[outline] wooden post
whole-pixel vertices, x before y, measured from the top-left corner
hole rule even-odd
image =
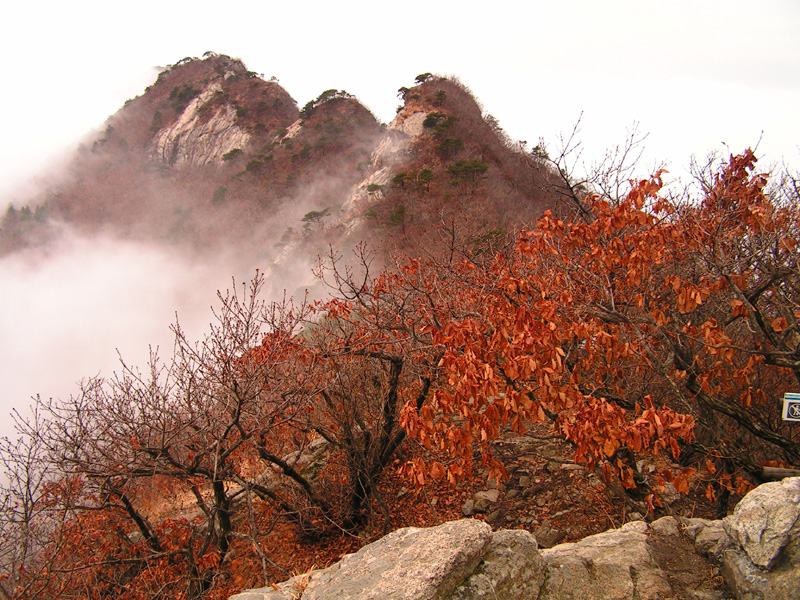
[[[795,469],[772,467],[762,467],[762,478],[769,480],[779,480],[788,477],[796,477],[800,476],[800,469]]]

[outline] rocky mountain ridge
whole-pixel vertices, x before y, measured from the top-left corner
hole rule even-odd
[[[545,209],[558,207],[557,178],[523,149],[508,140],[493,118],[486,115],[466,87],[454,80],[423,74],[412,88],[400,88],[404,103],[391,123],[383,126],[357,99],[343,90],[327,90],[300,109],[275,78],[268,80],[248,70],[240,60],[209,52],[203,58],[186,58],[164,70],[154,84],[108,119],[104,132],[78,151],[66,175],[32,203],[41,207],[36,220],[11,208],[0,229],[0,253],[40,242],[57,233],[47,224],[66,223],[85,231],[112,231],[114,235],[200,249],[221,247],[236,239],[269,255],[288,244],[312,255],[331,243],[345,247],[366,238],[390,248],[419,249],[441,222],[456,222],[467,238],[498,230],[508,230],[538,217]]]
[[[351,600],[476,600],[482,598],[501,600],[575,600],[650,600],[665,599],[720,600],[734,597],[740,600],[795,600],[800,597],[796,584],[800,575],[800,478],[788,478],[782,481],[764,484],[744,496],[731,515],[722,520],[664,517],[650,523],[641,520],[629,522],[620,528],[540,551],[535,537],[525,530],[501,530],[493,532],[489,525],[472,519],[453,521],[428,529],[406,528],[394,532],[325,569],[308,571],[283,583],[235,595],[230,600],[322,600],[347,598]]]
[[[215,82],[189,103],[175,123],[158,131],[148,146],[150,159],[171,165],[180,166],[184,164],[199,166],[211,163],[221,163],[226,153],[249,146],[251,136],[236,123],[236,111],[229,103],[217,109],[208,121],[201,121],[202,110],[207,107],[216,94],[223,93],[222,86]]]

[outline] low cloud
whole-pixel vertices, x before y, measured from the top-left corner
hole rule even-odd
[[[84,237],[66,228],[53,244],[4,257],[0,261],[0,340],[0,411],[6,415],[15,409],[25,413],[34,396],[63,398],[77,392],[80,380],[100,374],[106,376],[120,369],[118,351],[128,364],[143,366],[148,359],[150,347],[160,347],[161,357],[168,357],[172,352],[173,338],[170,328],[177,312],[183,329],[192,340],[203,336],[213,318],[211,307],[216,302],[216,291],[230,288],[234,276],[237,282],[248,281],[262,265],[240,251],[198,262],[195,257],[171,248],[105,236]],[[297,293],[304,281],[313,282],[309,261],[299,261],[292,269],[291,293]],[[0,435],[13,435],[11,419],[0,419]],[[286,285],[272,279],[269,293],[278,295]]]

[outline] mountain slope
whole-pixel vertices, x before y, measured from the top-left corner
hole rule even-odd
[[[377,246],[416,252],[430,245],[431,233],[444,224],[463,233],[466,240],[499,235],[557,205],[551,173],[508,140],[493,118],[485,118],[477,101],[460,82],[425,74],[412,89],[401,88],[404,104],[391,124],[383,127],[359,101],[343,90],[327,90],[301,109],[275,79],[266,81],[229,56],[208,53],[201,59],[186,58],[165,70],[154,84],[108,119],[104,133],[78,150],[66,177],[35,202],[41,211],[6,216],[0,234],[0,253],[56,235],[47,225],[62,222],[87,232],[106,231],[129,238],[152,240],[197,250],[244,244],[257,245],[261,255],[274,253],[273,247],[317,253],[329,244],[350,243],[368,236]]]
[[[559,210],[558,178],[542,163],[535,160],[509,139],[491,116],[484,117],[481,107],[466,87],[456,80],[425,75],[419,77],[422,83],[410,89],[400,88],[404,103],[373,155],[369,172],[344,204],[340,221],[348,231],[371,232],[394,246],[407,249],[429,247],[431,230],[442,225],[458,229],[464,238],[477,239],[498,235],[524,223],[531,223],[547,209]]]

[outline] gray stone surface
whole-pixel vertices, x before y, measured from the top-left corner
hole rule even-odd
[[[800,570],[797,565],[784,564],[770,571],[763,570],[755,566],[744,553],[733,550],[727,550],[723,557],[723,575],[729,588],[733,590],[738,600],[800,600]]]
[[[722,523],[730,539],[729,544],[722,554],[723,575],[729,588],[733,590],[739,600],[800,600],[800,478],[787,478],[780,482],[767,483],[750,492],[737,506],[731,516],[725,518]]]
[[[696,518],[681,518],[680,521],[682,525],[684,533],[693,543],[700,531],[701,531],[711,523],[717,522],[706,519]]]
[[[481,598],[501,600],[523,600],[537,598],[545,576],[545,567],[544,562],[538,551],[536,540],[529,532],[521,530],[505,530],[494,533],[490,544],[480,564],[473,574],[449,596],[447,600],[471,600]]]
[[[752,491],[736,506],[732,515],[725,518],[723,522],[729,537],[741,547],[755,566],[767,569],[773,566],[778,559],[782,550],[791,541],[800,539],[800,478],[787,478],[780,482],[773,482],[762,485]]]
[[[680,534],[680,522],[675,517],[667,516],[668,517],[663,517],[651,523],[650,526],[651,530],[662,535],[671,535],[676,536]]]
[[[428,529],[410,528],[400,529],[348,556],[329,568],[312,573],[302,592],[302,600],[337,600],[341,599],[376,600],[437,600],[446,598],[475,571],[492,537],[491,527],[477,520],[459,520]],[[266,588],[250,591],[234,596],[230,600],[285,600],[285,591],[297,587],[297,577],[281,586],[281,592]]]
[[[218,108],[211,118],[206,120],[201,117],[201,110],[223,89],[219,83],[214,83],[189,103],[175,123],[157,132],[152,141],[148,150],[151,159],[177,166],[186,164],[197,166],[213,163],[221,163],[225,154],[236,148],[242,149],[246,148],[251,136],[236,124],[236,110],[229,105]]]
[[[475,504],[473,499],[469,498],[464,503],[462,507],[462,514],[466,517],[472,516],[475,513],[474,508]]]
[[[648,525],[645,521],[630,522],[618,529],[539,551],[535,537],[525,530],[505,530],[492,533],[489,525],[469,518],[427,529],[408,528],[397,531],[347,557],[331,567],[286,581],[276,590],[270,587],[238,594],[230,600],[574,600],[722,600],[732,593],[740,600],[800,600],[800,477],[777,484],[767,484],[750,493],[726,521],[665,517]],[[720,589],[715,562],[720,565],[730,592]]]
[[[643,520],[626,524],[622,528],[591,536],[576,543],[563,544],[541,552],[547,566],[547,579],[539,600],[646,600],[672,596],[672,589],[667,578],[652,558],[648,546],[648,525]]]
[[[487,511],[491,505],[498,501],[500,492],[496,489],[488,489],[490,490],[479,491],[474,494],[474,505],[473,512],[478,513],[483,513]]]
[[[694,541],[697,552],[706,557],[716,565],[720,565],[725,551],[731,547],[732,543],[721,521],[708,521],[696,534]]]

